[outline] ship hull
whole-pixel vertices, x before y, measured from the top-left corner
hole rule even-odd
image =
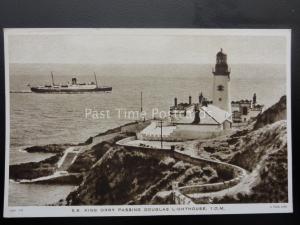
[[[95,92],[108,92],[112,91],[112,87],[100,87],[91,89],[69,88],[46,88],[32,87],[31,90],[32,92],[37,93],[78,93]]]

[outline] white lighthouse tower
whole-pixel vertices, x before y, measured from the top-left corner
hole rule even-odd
[[[227,60],[227,55],[223,53],[222,49],[217,53],[216,58],[216,64],[214,69],[213,70],[214,79],[213,82],[213,105],[214,105],[230,113],[231,113],[231,109],[230,90],[230,71],[228,67]]]

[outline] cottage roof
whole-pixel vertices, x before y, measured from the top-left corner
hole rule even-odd
[[[199,123],[198,122],[199,125],[204,124],[222,124],[225,120],[231,121],[231,114],[213,105],[210,105],[206,106],[202,106],[199,110],[203,112],[204,112],[204,114],[202,113],[200,114],[201,116]],[[186,117],[174,118],[174,122],[178,123],[179,124],[184,124],[193,123],[195,116],[194,106],[193,109],[191,106],[190,110],[186,110],[189,111],[189,112]],[[202,115],[206,114],[205,115],[205,116]]]
[[[203,110],[211,117],[217,122],[220,124],[227,120],[231,121],[231,114],[228,112],[219,108],[219,107],[213,105],[210,105],[206,106],[202,106],[201,109]]]

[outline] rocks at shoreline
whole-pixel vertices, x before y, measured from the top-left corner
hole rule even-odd
[[[56,164],[59,160],[62,157],[63,153],[57,153],[57,154],[39,162],[35,162],[23,163],[9,166],[9,178],[18,181],[18,180],[27,179],[34,179],[45,176],[48,176],[54,173],[56,169]]]
[[[131,135],[134,129],[138,130],[144,128],[148,122],[140,124],[136,122],[132,122],[99,134],[97,136],[88,138],[84,143],[74,144],[50,144],[42,146],[34,146],[23,149],[29,153],[51,153],[56,154],[44,160],[37,162],[31,162],[12,165],[9,166],[9,178],[16,181],[25,180],[30,180],[52,175],[57,171],[57,164],[64,154],[65,150],[71,147],[82,147],[87,146],[87,150],[77,154],[79,155],[67,171],[71,174],[57,178],[52,178],[46,181],[46,180],[35,182],[42,184],[72,184],[77,185],[81,183],[84,173],[90,170],[94,163],[114,145],[116,141]],[[98,138],[100,142],[96,142]]]
[[[73,146],[75,145],[71,144],[48,144],[50,145],[39,146],[35,146],[29,147],[24,149],[24,151],[27,151],[29,153],[38,153],[36,152],[43,153],[60,153],[65,151],[68,147]]]

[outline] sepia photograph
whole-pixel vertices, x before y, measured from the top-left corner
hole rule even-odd
[[[283,213],[292,212],[291,107],[290,97],[291,29],[136,29],[104,28],[44,29],[4,29],[5,53],[6,116],[5,184],[4,213],[5,217],[98,216],[221,214],[257,213]]]

